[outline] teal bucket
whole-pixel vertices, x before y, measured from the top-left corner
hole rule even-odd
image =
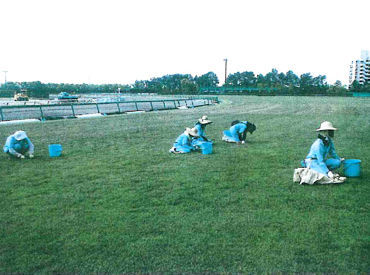
[[[61,156],[62,150],[62,145],[58,144],[50,144],[49,147],[49,156],[52,157],[57,157]]]
[[[343,162],[344,164],[344,175],[347,177],[359,177],[360,175],[361,170],[360,167],[361,160],[357,159],[347,159]]]
[[[212,142],[203,142],[200,147],[201,147],[202,153],[203,154],[211,154],[212,152]]]

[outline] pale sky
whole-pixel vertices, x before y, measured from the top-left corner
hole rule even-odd
[[[370,31],[369,24],[370,0],[230,0],[188,0],[184,1],[168,0],[0,0],[0,83],[4,83],[6,70],[7,81],[40,81],[44,83],[90,83],[95,84],[110,83],[131,84],[138,81],[175,73],[199,75],[212,71],[218,75],[221,84],[224,80],[224,59],[228,58],[228,73],[248,71],[265,74],[275,67],[280,73],[292,70],[298,75],[309,72],[314,76],[326,74],[329,84],[339,80],[348,85],[349,67],[351,61],[360,58],[361,50],[370,50]]]

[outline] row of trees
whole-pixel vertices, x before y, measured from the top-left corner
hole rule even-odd
[[[146,91],[160,93],[197,93],[201,87],[215,87],[220,83],[216,74],[212,72],[207,72],[209,73],[199,76],[192,77],[190,74],[181,74],[167,75],[149,80],[145,80],[137,81],[133,84],[132,91],[137,92],[144,92]]]
[[[181,93],[194,94],[200,93],[204,87],[217,87],[219,83],[217,75],[213,72],[209,72],[203,75],[194,77],[189,74],[179,74],[167,75],[147,80],[140,80],[131,85],[113,84],[96,85],[92,84],[61,84],[49,83],[45,84],[38,81],[34,82],[20,82],[22,83],[8,82],[0,87],[0,96],[8,93],[17,92],[25,88],[31,97],[48,97],[49,94],[56,94],[62,92],[66,92],[79,94],[84,93],[113,93],[119,91],[123,92],[142,93],[162,93],[179,94]],[[271,89],[276,93],[315,94],[340,94],[348,91],[340,81],[336,81],[334,85],[328,85],[325,74],[314,77],[309,72],[298,76],[291,70],[286,73],[280,72],[274,68],[270,72],[265,75],[261,74],[256,75],[251,71],[240,72],[229,74],[223,86],[226,90],[229,88],[238,88]],[[369,84],[361,85],[354,83],[349,91],[357,91],[370,92]]]
[[[321,75],[314,77],[309,73],[302,74],[300,77],[290,70],[286,74],[282,72],[280,73],[275,69],[271,69],[273,70],[265,75],[261,74],[255,76],[254,72],[246,71],[241,73],[239,72],[229,75],[224,86],[229,87],[242,87],[265,88],[275,88],[275,90],[283,91],[284,90],[292,90],[305,93],[310,92],[322,93],[326,91],[329,87],[326,81],[326,76]]]
[[[17,92],[26,91],[29,96],[39,98],[48,98],[50,94],[58,94],[61,92],[67,92],[72,94],[95,93],[114,93],[118,91],[128,91],[132,88],[128,85],[114,84],[94,85],[96,84],[68,84],[62,83],[58,84],[54,83],[48,83],[46,84],[39,81],[33,82],[8,82],[0,87],[0,96],[13,96],[13,94]]]

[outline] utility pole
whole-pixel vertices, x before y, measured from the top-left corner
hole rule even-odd
[[[8,83],[7,82],[7,80],[6,75],[8,71],[3,71],[5,76],[5,80],[4,84]]]
[[[225,59],[224,58],[225,66],[225,82],[226,84],[227,76],[227,61],[229,60]]]

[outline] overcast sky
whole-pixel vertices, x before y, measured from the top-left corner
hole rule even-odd
[[[4,70],[8,70],[7,81],[35,81],[59,83],[111,83],[130,84],[139,81],[174,73],[201,75],[211,71],[216,72],[222,84],[224,80],[224,59],[228,58],[228,73],[248,71],[265,74],[275,67],[280,73],[292,70],[298,75],[309,72],[314,76],[326,74],[329,84],[339,80],[348,85],[349,66],[351,61],[360,58],[361,50],[370,50],[370,31],[369,24],[370,4],[369,0],[240,0],[189,0],[183,1],[169,0],[0,0],[0,84],[5,80]]]

